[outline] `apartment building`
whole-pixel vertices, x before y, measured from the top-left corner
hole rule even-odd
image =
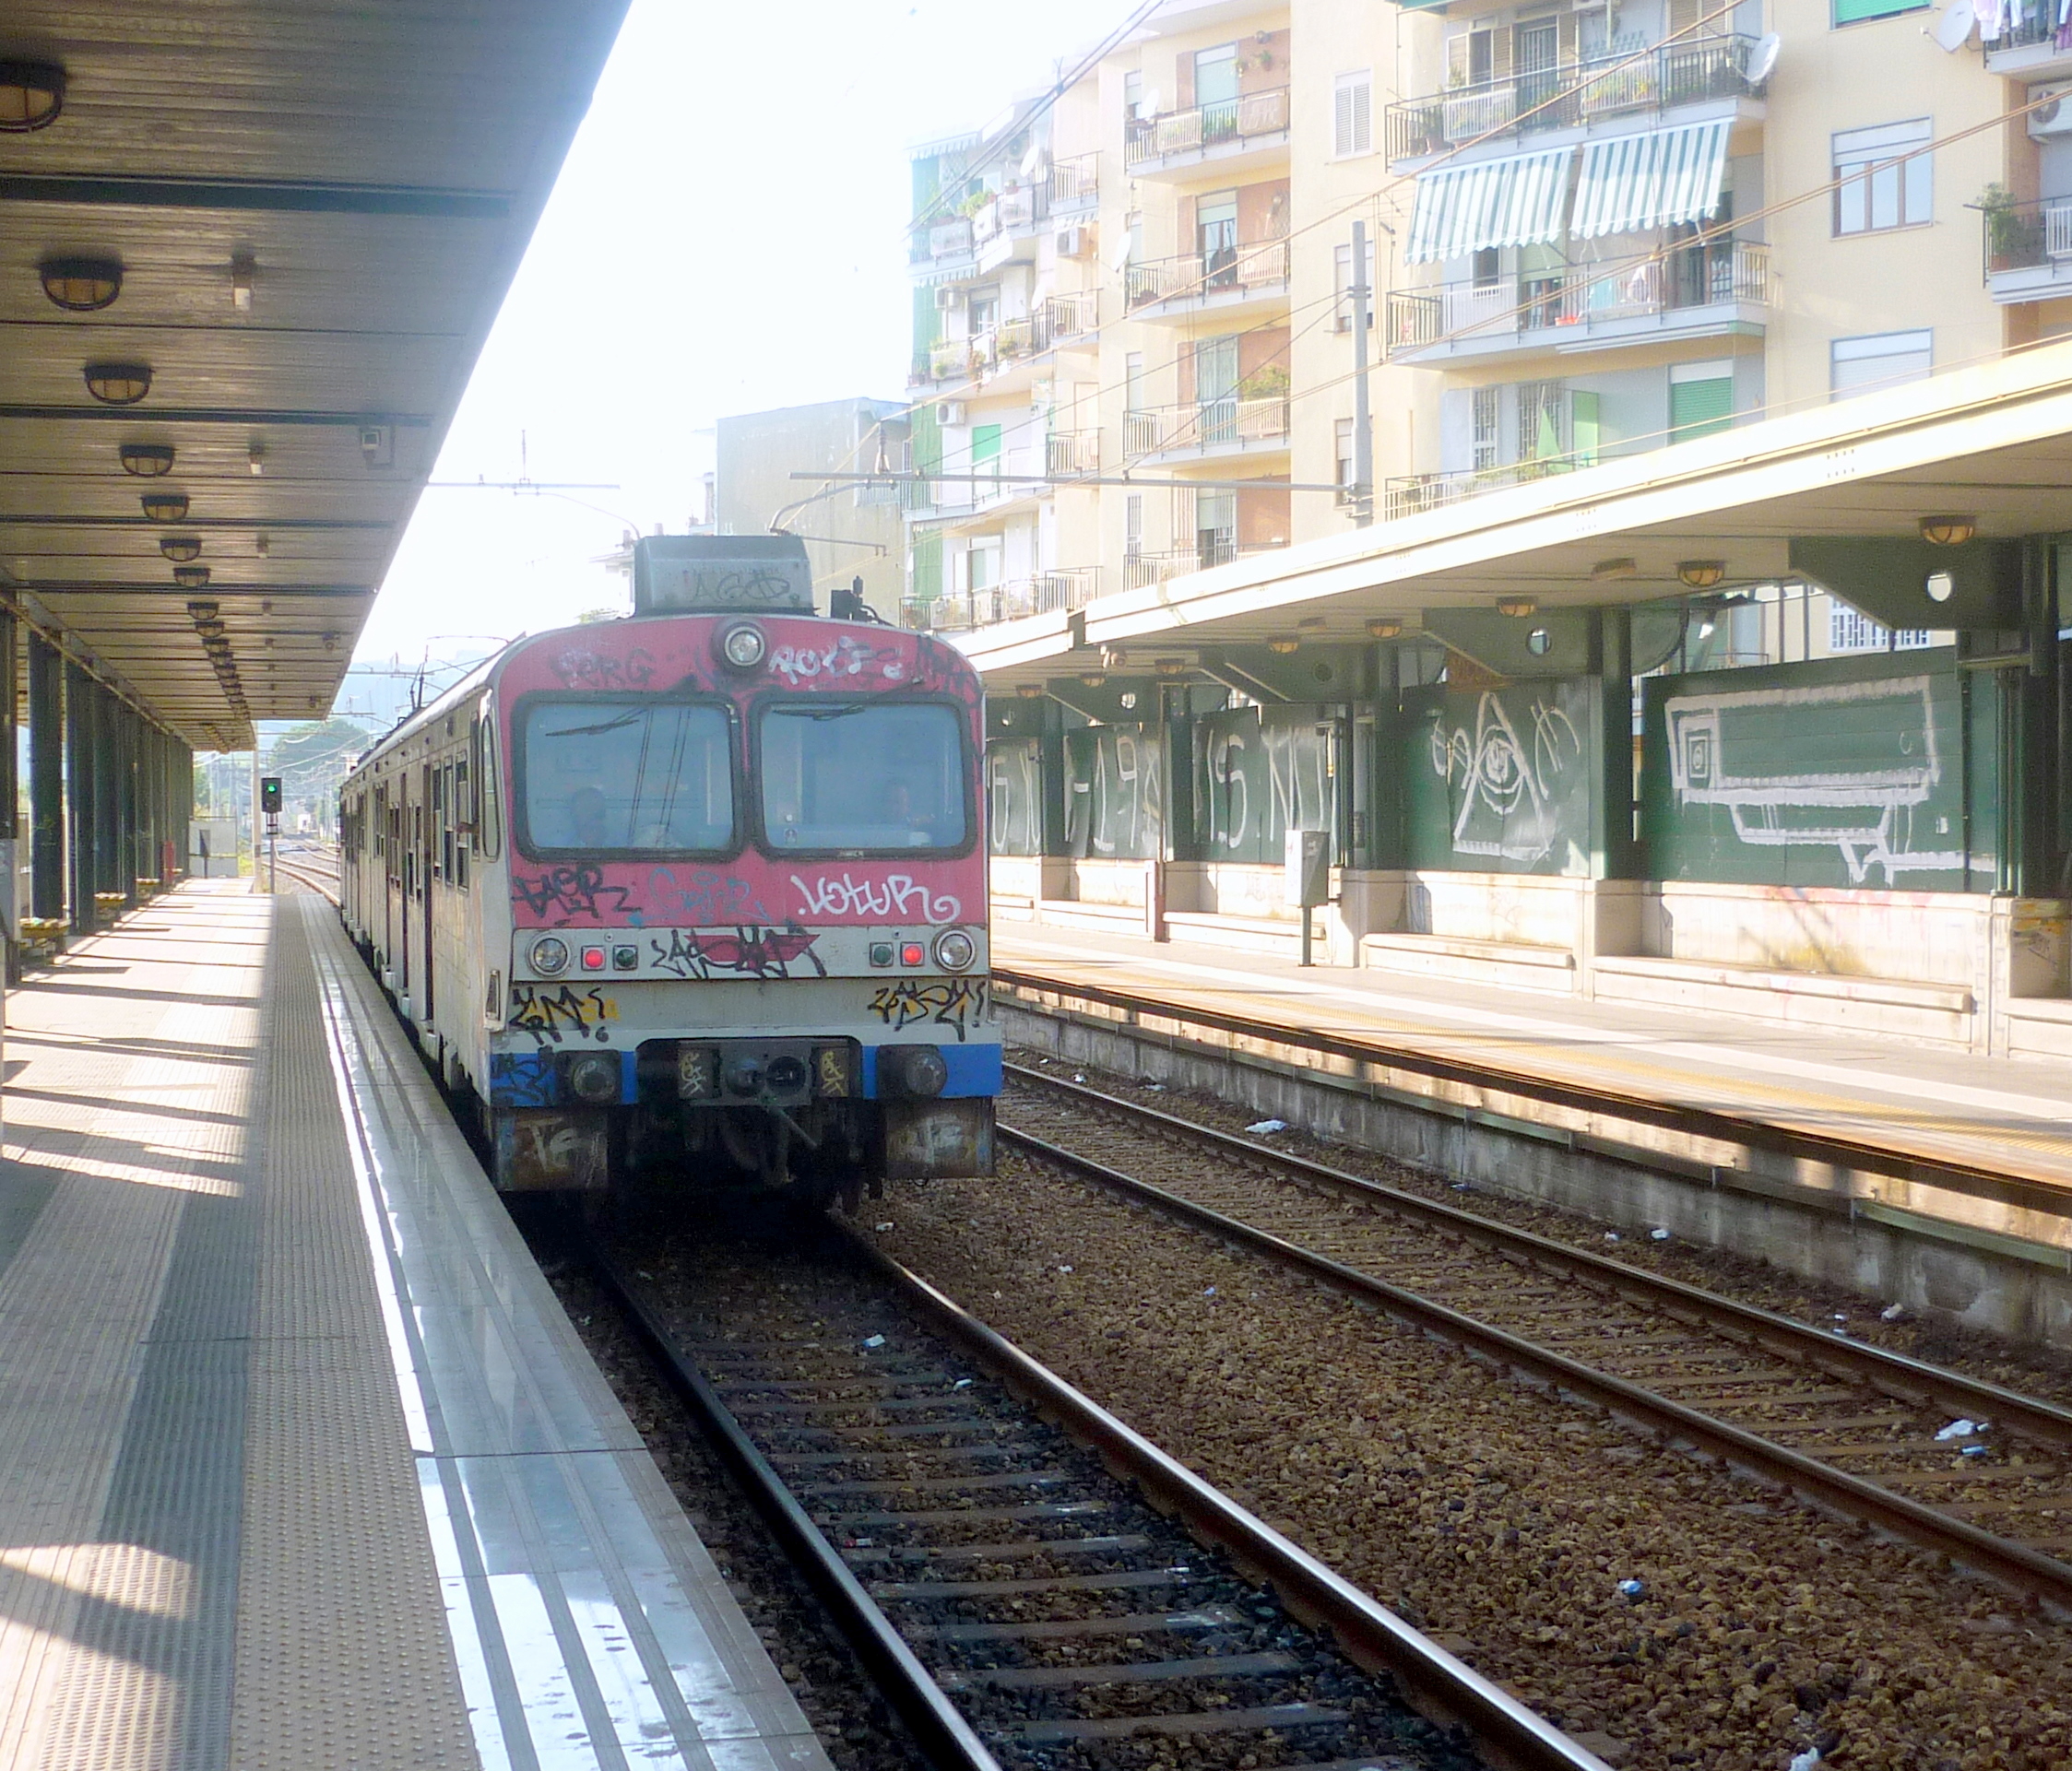
[[[2072,326],[2072,55],[2042,0],[1998,0],[1978,30],[1912,0],[1665,0],[1574,3],[1175,0],[1055,102],[1033,99],[1000,128],[916,155],[916,458],[946,473],[909,514],[911,618],[957,627],[1059,608],[1343,529],[1355,522],[1354,223],[1367,233],[1374,520],[1382,521],[1971,362]]]

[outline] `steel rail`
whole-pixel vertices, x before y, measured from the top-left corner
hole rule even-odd
[[[898,1714],[937,1771],[1000,1771],[998,1762],[939,1686],[732,1414],[701,1369],[678,1348],[655,1309],[607,1256],[589,1245],[584,1257],[676,1394],[694,1416],[723,1463],[740,1482],[788,1558],[832,1616],[893,1709]]]
[[[849,1230],[853,1247],[935,1329],[955,1342],[1008,1388],[1095,1451],[1112,1472],[1135,1483],[1156,1507],[1179,1518],[1198,1540],[1223,1550],[1249,1577],[1267,1583],[1290,1613],[1313,1627],[1328,1630],[1351,1659],[1370,1673],[1391,1673],[1412,1706],[1436,1724],[1465,1730],[1480,1753],[1501,1771],[1606,1771],[1604,1762],[1415,1630],[1387,1608],[1255,1517],[895,1259]]]
[[[1016,1064],[1005,1069],[1015,1081],[1032,1082],[1260,1167],[1274,1169],[1447,1235],[1458,1236],[1498,1255],[1582,1279],[1678,1320],[1918,1406],[1937,1403],[1959,1414],[1988,1418],[2015,1436],[2057,1452],[2072,1454],[2072,1410],[1870,1344],[1820,1330],[1782,1316],[1588,1251],[1285,1151],[1268,1149],[1210,1127]]]
[[[1613,1115],[1635,1125],[1743,1146],[1792,1159],[1865,1171],[2063,1217],[2072,1210],[2072,1190],[2044,1180],[1955,1158],[1919,1155],[1837,1133],[1784,1126],[1727,1109],[1672,1103],[1598,1084],[1565,1081],[1473,1058],[1444,1056],[1387,1042],[1382,1036],[1306,1029],[1237,1012],[1096,984],[1072,981],[996,964],[990,974],[995,989],[1085,1002],[1363,1064],[1379,1065],[1446,1084],[1491,1091],[1587,1116]],[[1548,1125],[1542,1135],[1570,1136],[1576,1147],[1602,1151],[1626,1163],[1668,1170],[1692,1165],[1668,1152],[1646,1151],[1580,1130]],[[1436,1097],[1413,1097],[1420,1108],[1447,1117],[1474,1116],[1474,1105]],[[1491,1112],[1492,1122],[1517,1125],[1516,1116]],[[1043,1013],[1041,1002],[1018,1004],[1010,1004]]]
[[[1837,1511],[1997,1580],[2017,1591],[2072,1613],[2072,1566],[1619,1378],[1057,1145],[1000,1126],[1000,1141],[1158,1210],[1197,1229],[1264,1256],[1504,1367],[1591,1402]]]

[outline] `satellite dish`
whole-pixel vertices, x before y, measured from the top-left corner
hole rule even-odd
[[[1024,180],[1034,181],[1036,171],[1042,161],[1042,149],[1039,144],[1032,143],[1020,162],[1019,172]]]
[[[1963,46],[1970,37],[1975,22],[1974,10],[1971,0],[1955,0],[1937,18],[1932,32],[1939,47],[1948,53],[1955,53]]]
[[[1761,38],[1754,50],[1746,77],[1751,87],[1761,88],[1775,71],[1782,42],[1778,33],[1771,31]],[[1968,0],[1958,0],[1958,5],[1968,5]]]

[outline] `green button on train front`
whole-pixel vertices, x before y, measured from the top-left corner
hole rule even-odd
[[[872,941],[870,946],[869,953],[870,964],[874,967],[890,967],[894,963],[895,945],[888,941]]]
[[[615,945],[612,950],[612,964],[617,971],[631,971],[636,969],[639,962],[637,946],[631,944]]]

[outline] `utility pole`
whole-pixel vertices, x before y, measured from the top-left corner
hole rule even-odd
[[[1368,334],[1371,295],[1368,276],[1368,239],[1365,220],[1354,220],[1352,246],[1352,288],[1355,372],[1354,459],[1355,525],[1363,527],[1371,525],[1374,512],[1373,446],[1368,383]]]

